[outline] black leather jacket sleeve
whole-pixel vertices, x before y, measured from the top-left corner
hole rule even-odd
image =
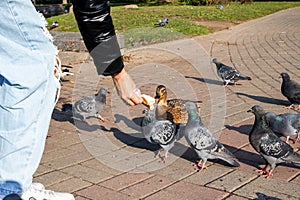
[[[124,66],[121,55],[119,46],[115,32],[114,27],[110,13],[110,7],[108,4],[107,0],[72,0],[74,14],[80,31],[86,46],[92,57],[96,66],[98,74],[102,74],[106,76],[110,75],[114,75],[118,73],[122,70]]]

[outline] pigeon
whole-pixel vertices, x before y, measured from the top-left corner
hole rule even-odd
[[[159,20],[156,24],[155,22],[155,26],[157,26],[161,27],[167,25],[169,21],[168,18],[166,18]]]
[[[50,30],[51,30],[58,27],[59,25],[60,24],[56,21],[54,22],[53,22],[50,28]]]
[[[163,85],[158,85],[156,89],[156,93],[155,100],[156,98],[157,107],[156,116],[158,120],[166,120],[166,119],[176,124],[186,124],[188,119],[188,115],[186,109],[181,106],[189,100],[177,99],[168,99],[167,101],[167,90],[165,86]],[[200,103],[203,101],[193,101],[196,103]]]
[[[225,87],[227,87],[229,83],[233,81],[234,82],[234,86],[236,86],[236,82],[239,80],[252,80],[251,77],[247,76],[246,76],[242,74],[237,70],[230,66],[228,66],[218,61],[217,58],[215,58],[211,61],[216,64],[217,69],[217,73],[220,78],[224,81],[225,85]]]
[[[147,141],[154,144],[158,144],[161,148],[159,149],[157,155],[156,153],[155,157],[159,156],[162,160],[164,162],[166,161],[168,154],[169,150],[173,147],[178,138],[177,139],[178,128],[179,127],[167,120],[162,120],[160,121],[156,119],[155,115],[155,108],[153,109],[146,108],[145,111],[145,116],[142,122],[142,131],[144,136]],[[161,155],[161,151],[164,149],[165,153],[162,157]]]
[[[286,142],[289,143],[289,140],[290,136],[295,135],[297,135],[296,141],[298,142],[300,139],[300,114],[298,113],[286,113],[277,115],[273,112],[267,112],[266,115],[265,115],[270,127],[275,134],[281,135],[286,137]]]
[[[300,84],[299,84],[293,80],[291,80],[289,75],[286,73],[282,73],[280,74],[283,80],[281,86],[281,92],[290,102],[291,104],[292,105],[285,107],[291,109],[294,104],[298,104],[298,106],[296,109],[296,110],[300,110]]]
[[[236,161],[236,157],[228,150],[216,139],[213,136],[210,131],[206,128],[202,122],[197,110],[196,104],[192,102],[186,102],[183,106],[185,107],[188,113],[188,121],[185,127],[185,137],[188,143],[196,152],[200,158],[199,162],[195,164],[198,169],[197,171],[205,169],[206,165],[207,159],[220,159],[228,163],[233,166],[237,167],[241,165]]]
[[[222,10],[224,8],[224,4],[219,4],[218,6],[217,4],[217,9]]]
[[[249,134],[249,139],[250,143],[255,150],[263,157],[266,162],[266,164],[264,168],[260,170],[257,170],[260,174],[267,178],[273,175],[273,171],[277,164],[284,163],[295,163],[300,164],[300,155],[296,153],[290,145],[280,139],[269,127],[267,119],[265,115],[266,114],[262,107],[258,105],[256,105],[246,112],[252,112],[255,116],[255,121],[252,129]],[[271,168],[268,170],[268,166]]]
[[[106,104],[106,96],[109,92],[107,87],[101,87],[98,92],[97,94],[89,95],[91,96],[86,96],[79,100],[74,103],[73,110],[74,115],[80,116],[84,122],[86,122],[88,124],[86,120],[86,118],[91,117],[95,117],[99,119],[104,122],[107,120],[101,116],[100,113],[104,108]]]

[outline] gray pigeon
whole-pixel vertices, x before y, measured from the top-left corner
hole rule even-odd
[[[142,131],[146,140],[151,143],[156,144],[157,144],[161,147],[155,157],[159,156],[160,157],[161,157],[163,162],[165,162],[167,157],[168,152],[174,145],[178,138],[178,128],[179,127],[167,120],[162,120],[158,121],[155,116],[156,116],[155,112],[156,108],[152,109],[146,108],[145,112],[145,116],[142,122]],[[164,149],[165,153],[162,157],[161,155],[161,151]]]
[[[224,8],[224,4],[219,4],[218,6],[217,4],[217,9],[222,10]]]
[[[266,165],[262,170],[256,170],[266,177],[269,177],[273,175],[273,171],[277,164],[284,163],[295,163],[300,164],[300,155],[296,153],[290,145],[283,141],[272,131],[268,125],[268,122],[265,115],[265,112],[261,106],[256,105],[251,108],[248,112],[252,112],[255,116],[255,121],[251,131],[250,130],[249,139],[250,143],[255,150],[263,157],[266,162]],[[271,168],[268,170],[268,166]]]
[[[186,102],[183,106],[185,107],[188,113],[188,120],[185,129],[185,135],[186,139],[189,144],[196,152],[200,158],[200,161],[195,165],[198,167],[198,171],[206,168],[205,164],[208,159],[220,159],[227,162],[231,165],[237,167],[241,165],[236,161],[236,157],[219,142],[213,136],[207,128],[203,124],[197,110],[196,104],[192,102]]]
[[[101,87],[98,92],[97,94],[89,95],[91,96],[86,96],[74,103],[73,110],[74,115],[77,116],[81,117],[83,121],[87,123],[86,118],[91,117],[95,117],[99,119],[104,122],[105,121],[106,121],[100,114],[100,113],[104,108],[106,104],[106,96],[109,92],[107,87]]]
[[[161,27],[167,25],[169,21],[168,18],[166,18],[159,20],[156,24],[155,22],[155,26],[157,26]]]
[[[227,87],[229,83],[233,81],[235,86],[238,80],[253,80],[248,76],[246,76],[242,74],[237,70],[230,66],[228,66],[218,61],[217,58],[215,58],[211,61],[216,64],[217,69],[217,73],[220,78],[224,81],[225,85],[225,87]]]
[[[281,93],[290,101],[291,105],[286,108],[292,108],[293,104],[298,104],[298,106],[296,109],[296,110],[300,110],[300,84],[299,84],[293,80],[291,80],[289,75],[286,73],[282,73],[280,74],[283,80],[281,86]]]
[[[295,135],[297,135],[296,141],[299,141],[300,131],[300,114],[296,113],[286,113],[277,115],[273,112],[267,112],[266,115],[265,115],[270,127],[274,133],[281,135],[286,137],[286,142],[289,143],[289,140],[290,136]]]
[[[50,28],[50,30],[51,30],[58,27],[59,25],[60,24],[56,21],[54,22],[53,22]]]

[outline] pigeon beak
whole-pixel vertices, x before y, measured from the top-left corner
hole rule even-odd
[[[246,112],[250,113],[248,112],[253,112],[253,110],[251,109]]]

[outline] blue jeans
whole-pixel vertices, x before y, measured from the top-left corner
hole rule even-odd
[[[29,187],[32,182],[32,178],[40,162],[43,152],[52,112],[55,104],[56,92],[59,84],[54,75],[54,66],[57,49],[53,44],[51,40],[43,31],[44,23],[40,16],[36,11],[30,0],[0,0],[0,18],[2,19],[0,25],[0,199],[9,194],[13,193],[20,194]]]

